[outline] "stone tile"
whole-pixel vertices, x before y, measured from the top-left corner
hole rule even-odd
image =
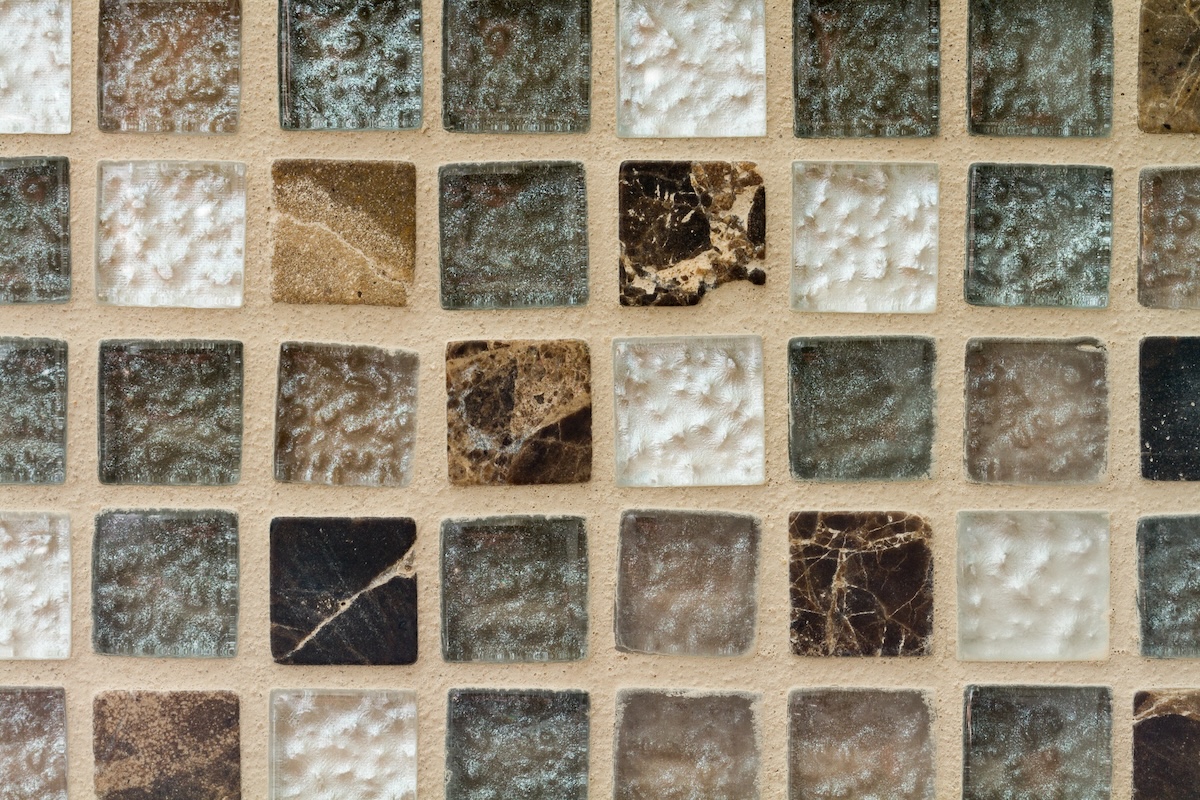
[[[586,342],[575,340],[525,340],[491,341],[475,340],[448,343],[446,351],[447,415],[447,445],[450,482],[455,485],[509,485],[577,483],[590,481],[592,453],[592,414],[590,353]]]
[[[417,659],[417,585],[412,550],[416,535],[415,523],[409,518],[355,518],[277,517],[271,521],[270,545],[271,557],[271,651],[276,662],[283,664],[345,664],[378,665],[411,664]]]
[[[1034,0],[970,0],[968,119],[971,134],[1018,136],[1108,136],[1112,129],[1113,17],[1111,0],[1063,0],[1051,4]]]
[[[0,687],[0,774],[4,779],[4,800],[67,800],[67,757],[65,691],[61,688],[25,687]]]
[[[274,211],[272,218],[272,300],[283,303],[405,306],[412,290],[415,259],[415,168],[411,163],[387,161],[280,160],[272,164]]]
[[[682,306],[698,304],[707,292],[732,281],[748,281],[755,285],[765,284],[765,191],[761,174],[753,162],[651,161],[625,161],[620,168],[619,202],[620,268],[620,301],[623,306]]]
[[[963,800],[991,800],[995,798],[1030,800],[1053,797],[1059,800],[1107,800],[1111,791],[1111,691],[1105,687],[988,685],[967,685],[964,696]]]
[[[100,342],[99,387],[99,478],[105,484],[229,485],[237,482],[241,471],[243,362],[241,342],[189,340],[112,340]]]
[[[417,747],[417,692],[409,690],[276,690],[271,693],[270,800],[344,800],[355,797],[385,800],[416,800]]]
[[[584,166],[577,162],[525,162],[456,163],[440,167],[441,303],[446,309],[511,308],[584,305],[588,298],[588,245],[586,192]]]
[[[1138,562],[1138,607],[1140,615],[1140,631],[1141,655],[1162,658],[1200,658],[1200,516],[1187,516],[1155,516],[1139,518],[1137,530]]]
[[[755,800],[759,797],[759,695],[747,693],[717,693],[629,689],[618,691],[614,771],[614,800],[695,800],[699,798]]]
[[[616,481],[623,486],[759,485],[765,480],[762,341],[758,336],[693,336],[681,337],[615,339],[613,347],[616,426]]]
[[[275,477],[278,481],[353,486],[405,486],[411,481],[414,470],[417,412],[418,355],[414,352],[355,345],[283,342],[280,351],[275,429]]]
[[[695,656],[734,656],[748,654],[755,644],[761,524],[752,516],[719,512],[639,510],[622,513],[619,543],[614,631],[618,651]]]
[[[1108,658],[1110,601],[1109,590],[1110,557],[1108,513],[1099,511],[963,511],[958,513],[958,658],[969,661],[1098,661]]]
[[[794,162],[793,167],[793,256],[791,302],[794,311],[871,313],[934,313],[937,300],[939,195],[937,164]]]
[[[65,303],[70,297],[71,289],[69,161],[65,158],[54,157],[48,158],[0,158],[0,304],[17,303]]]
[[[173,800],[185,797],[189,800],[237,800],[241,799],[239,697],[227,691],[104,691],[96,695],[93,705],[95,776],[94,787],[98,800]]]
[[[441,533],[442,609],[442,653],[446,661],[529,662],[578,660],[586,656],[588,629],[588,553],[585,520],[581,517],[508,516],[466,520],[444,520]]]
[[[422,13],[420,0],[285,0],[279,4],[279,92],[281,128],[292,130],[387,130],[420,128],[422,119]]]
[[[969,480],[988,483],[1035,484],[1096,482],[1106,471],[1108,440],[1107,350],[1101,341],[1083,337],[1073,339],[970,339],[966,348],[965,470]]]
[[[1200,308],[1200,168],[1144,168],[1140,174],[1140,241],[1138,287],[1138,298],[1141,305],[1152,308]]]
[[[1200,98],[1196,95],[1194,86],[1197,79],[1196,62],[1200,49],[1200,20],[1193,5],[1172,0],[1141,0],[1138,72],[1138,105],[1140,130],[1150,133],[1200,133]]]
[[[1136,692],[1134,696],[1133,723],[1133,800],[1189,800],[1196,796],[1196,788],[1200,783],[1200,691],[1166,689]]]
[[[451,132],[587,132],[590,122],[591,53],[591,0],[544,0],[535,7],[501,0],[447,0],[443,7],[443,126]]]
[[[932,800],[935,796],[935,746],[931,698],[920,691],[828,688],[795,689],[789,694],[788,716],[789,744],[788,800],[841,800],[845,798],[888,798],[892,800]]]
[[[105,511],[96,517],[92,556],[92,640],[96,652],[113,655],[164,657],[232,657],[236,654],[239,599],[238,520],[236,513],[211,510],[162,510],[154,511]]]
[[[67,343],[59,340],[0,337],[0,406],[5,409],[6,424],[0,427],[0,484],[62,484],[65,479],[67,424]]]
[[[101,132],[231,133],[237,130],[240,99],[242,0],[181,0],[169,4],[156,0],[100,0],[99,31],[99,82],[97,119]]]
[[[1142,477],[1159,481],[1200,481],[1200,411],[1195,402],[1200,395],[1200,337],[1146,337],[1141,341],[1139,363],[1140,387],[1140,416]]]
[[[0,515],[0,586],[5,587],[0,594],[0,659],[66,659],[70,652],[71,630],[71,574],[69,516],[59,513],[2,511]]]
[[[585,800],[588,796],[588,767],[590,702],[586,691],[452,689],[449,693],[446,738],[445,800],[491,800],[495,798],[521,798],[525,800]]]
[[[801,656],[920,656],[932,653],[933,619],[933,560],[930,524],[920,516],[901,512],[795,512],[789,516],[791,631],[792,652]]]
[[[100,303],[137,306],[175,306],[199,308],[230,308],[242,306],[246,211],[245,164],[228,162],[139,161],[100,162],[97,172],[96,289]]]
[[[934,437],[934,400],[935,340],[915,337],[815,337],[791,339],[788,350],[790,421],[789,440],[792,475],[796,478],[822,480],[897,480],[926,478],[930,475]]]
[[[0,134],[67,134],[71,132],[71,0],[9,0],[0,6],[0,30],[5,31],[5,46],[0,53],[0,73],[4,78],[0,93]]]

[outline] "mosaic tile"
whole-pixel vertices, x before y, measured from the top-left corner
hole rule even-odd
[[[789,743],[789,800],[841,800],[845,798],[887,798],[891,800],[932,800],[935,796],[935,742],[932,728],[933,716],[930,698],[918,690],[818,689],[796,689],[789,694],[788,717]]]
[[[964,694],[963,800],[1055,798],[1059,800],[1105,800],[1111,793],[1111,693],[1108,688],[1063,686],[967,685]]]
[[[1138,72],[1138,95],[1139,129],[1151,133],[1200,133],[1200,100],[1195,91],[1197,57],[1200,53],[1200,21],[1194,4],[1177,0],[1141,0]]]
[[[789,444],[792,474],[795,478],[822,480],[898,480],[930,477],[934,433],[934,389],[935,347],[933,339],[910,337],[815,337],[789,340],[789,395],[790,411]]]
[[[937,307],[939,170],[936,164],[794,162],[793,167],[793,258],[791,300],[794,311],[874,313],[933,313]]]
[[[592,453],[592,414],[590,353],[586,343],[578,340],[528,340],[486,341],[449,342],[446,353],[447,417],[447,446],[450,482],[455,485],[509,485],[577,483],[590,481]]]
[[[969,129],[974,134],[1018,136],[1106,136],[1111,132],[1113,67],[1113,16],[1111,0],[1063,0],[1051,4],[1034,0],[971,0],[969,14]]]
[[[271,651],[276,662],[283,664],[356,664],[369,665],[412,664],[417,659],[417,585],[412,550],[416,535],[415,523],[410,518],[284,518],[271,521]]]
[[[1200,781],[1200,691],[1167,689],[1136,692],[1134,696],[1133,743],[1133,800],[1187,800],[1194,797]]]
[[[1097,481],[1106,470],[1108,439],[1107,351],[1101,341],[1083,337],[1072,339],[969,339],[966,350],[965,470],[969,480],[988,483],[1083,483]]]
[[[622,137],[733,137],[766,135],[766,96],[765,17],[763,0],[618,0],[617,39],[617,134]]]
[[[226,485],[238,482],[241,472],[243,359],[241,342],[188,340],[112,340],[100,342],[99,375],[99,477],[103,484],[131,484]]]
[[[70,223],[70,187],[68,158],[0,158],[0,304],[17,303],[52,303],[67,302],[71,292]]]
[[[765,191],[761,174],[753,162],[653,161],[625,161],[620,168],[619,204],[620,266],[620,303],[625,306],[682,306],[698,304],[707,292],[732,281],[748,281],[755,285],[765,284]]]
[[[446,800],[488,800],[519,797],[523,800],[587,800],[590,702],[587,693],[578,691],[452,689],[448,697],[445,790]]]
[[[23,687],[2,687],[0,691],[0,774],[4,779],[4,800],[67,800],[67,759],[65,691],[60,688]]]
[[[1200,516],[1155,516],[1139,518],[1137,530],[1138,564],[1138,607],[1140,614],[1140,655],[1163,658],[1200,658]]]
[[[5,46],[0,53],[0,134],[68,134],[71,130],[71,0],[9,0],[0,6],[0,29],[5,32]]]
[[[1152,308],[1200,308],[1200,168],[1144,168],[1140,174],[1140,241],[1138,283],[1138,298],[1141,305]]]
[[[1142,476],[1146,479],[1160,481],[1200,481],[1200,411],[1196,404],[1200,391],[1200,337],[1147,337],[1141,341],[1139,364],[1140,386],[1140,415]]]
[[[588,627],[588,556],[586,526],[583,517],[508,516],[468,520],[445,520],[442,524],[442,653],[446,661],[525,662],[578,660],[586,655]]]
[[[279,94],[281,127],[290,130],[387,130],[420,128],[422,113],[422,8],[419,0],[282,0],[279,5]]]
[[[451,132],[587,132],[590,122],[591,53],[591,0],[544,0],[535,6],[501,0],[447,0],[443,7],[443,126]]]
[[[62,484],[65,479],[67,424],[67,343],[59,340],[0,337],[0,407],[5,408],[5,423],[0,429],[0,484]]]
[[[238,515],[225,511],[163,510],[159,511],[107,511],[96,516],[92,556],[92,639],[95,652],[114,655],[165,657],[234,657],[237,647],[238,595]]]
[[[415,259],[415,168],[411,163],[370,161],[281,160],[272,164],[274,211],[272,219],[272,296],[274,301],[286,303],[405,306],[412,289]]]
[[[755,644],[761,526],[757,519],[748,515],[714,512],[640,510],[623,512],[621,520],[616,587],[615,628],[616,647],[619,651],[696,656],[734,656],[747,654]]]
[[[414,352],[365,346],[284,342],[280,350],[276,412],[274,469],[276,480],[331,485],[375,486],[405,486],[412,479],[416,437],[418,357]]]
[[[275,690],[271,694],[270,800],[344,800],[356,797],[383,800],[416,800],[417,747],[417,695],[416,691],[348,690]]]
[[[242,306],[245,245],[246,196],[244,164],[229,162],[133,161],[99,163],[97,183],[96,274],[97,299],[102,303],[137,306],[177,306],[199,308],[230,308]]]
[[[100,0],[99,30],[98,121],[100,131],[162,133],[232,133],[237,129],[240,103],[242,0],[180,0],[168,3],[157,0]]]
[[[71,578],[69,518],[66,514],[4,511],[0,513],[0,598],[0,659],[66,659],[70,652],[71,628]]]
[[[584,166],[577,162],[491,162],[440,166],[441,302],[444,308],[514,308],[584,305],[588,298],[588,248],[586,192]]]
[[[1071,511],[963,511],[958,514],[958,658],[970,661],[1066,661],[1107,659],[1109,640],[1109,525],[1107,512]]]
[[[619,486],[643,486],[757,485],[765,480],[762,341],[758,336],[692,337],[614,339],[613,354],[616,425],[616,478]]]

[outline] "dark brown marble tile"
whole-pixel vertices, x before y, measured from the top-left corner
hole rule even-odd
[[[1151,308],[1192,309],[1200,308],[1200,167],[1173,167],[1143,168],[1140,177],[1140,241],[1138,283],[1138,299],[1141,305]]]
[[[1133,800],[1194,800],[1200,793],[1200,691],[1163,689],[1137,692],[1134,696],[1133,756]]]
[[[1190,0],[1142,0],[1140,20],[1138,85],[1139,128],[1148,133],[1200,133],[1200,15],[1200,8]]]

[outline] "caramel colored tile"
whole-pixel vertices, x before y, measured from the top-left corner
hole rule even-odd
[[[1200,133],[1200,94],[1195,89],[1200,76],[1200,18],[1194,3],[1183,0],[1141,0],[1138,72],[1138,123],[1141,130],[1150,133]]]

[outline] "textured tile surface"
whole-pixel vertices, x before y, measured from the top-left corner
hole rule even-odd
[[[1137,692],[1134,696],[1133,755],[1133,800],[1188,800],[1194,797],[1200,782],[1200,692],[1167,689]]]
[[[0,599],[0,659],[65,659],[69,656],[71,633],[71,583],[69,519],[67,514],[0,511]]]
[[[416,431],[418,355],[407,350],[387,350],[370,346],[284,342],[280,351],[275,430],[275,478],[280,481],[357,486],[404,486],[412,479]]]
[[[1194,4],[1177,0],[1141,0],[1138,82],[1139,129],[1151,133],[1200,133],[1200,99],[1194,86],[1199,77],[1196,57],[1200,56],[1200,17]]]
[[[41,484],[62,484],[65,479],[67,424],[67,343],[59,340],[0,337],[0,407],[4,408],[5,423],[0,428],[0,483]]]
[[[275,302],[404,306],[412,289],[415,258],[415,168],[411,163],[387,161],[280,160],[272,164],[274,211],[272,219],[272,296]]]
[[[0,134],[66,134],[71,132],[71,0],[9,0],[0,5],[0,30],[5,32],[5,45],[0,55]]]
[[[1139,518],[1137,530],[1138,564],[1138,600],[1141,652],[1142,656],[1195,658],[1200,656],[1200,516],[1157,516]]]
[[[748,515],[714,512],[644,510],[623,512],[621,520],[616,586],[615,637],[618,651],[697,656],[731,656],[747,654],[755,643],[761,527],[757,519]]]
[[[1200,169],[1194,168],[1144,168],[1140,175],[1140,242],[1138,288],[1138,300],[1144,306],[1155,308],[1200,308]]]
[[[696,337],[614,339],[613,359],[616,423],[616,479],[620,486],[756,485],[764,481],[763,369],[761,340],[758,336]]]
[[[113,340],[100,342],[99,385],[99,471],[101,483],[223,485],[237,483],[241,470],[243,362],[241,342],[185,340]]]
[[[795,162],[793,166],[793,236],[792,309],[804,311],[879,313],[931,313],[936,309],[938,264],[938,169],[936,164]]]
[[[526,162],[455,164],[440,167],[441,297],[443,308],[511,308],[584,305],[588,298],[588,247],[586,190],[583,164],[576,162]]]
[[[0,303],[33,303],[64,302],[69,299],[71,290],[69,162],[66,158],[34,158],[0,159]]]
[[[591,356],[587,344],[579,340],[508,340],[449,342],[446,352],[447,418],[447,445],[450,482],[455,485],[499,485],[586,483],[591,477],[592,443]]]
[[[619,193],[620,277],[620,302],[626,306],[667,305],[692,305],[700,302],[706,292],[732,281],[747,280],[756,285],[765,284],[765,189],[756,165],[750,162],[628,161],[621,164]]]
[[[1142,474],[1144,478],[1162,481],[1200,481],[1200,410],[1197,406],[1197,399],[1200,395],[1200,337],[1147,337],[1141,341],[1139,365],[1140,379],[1140,417]]]
[[[588,621],[588,551],[584,518],[512,516],[465,520],[445,520],[442,524],[442,656],[448,661],[525,662],[577,660],[586,656]]]
[[[246,213],[245,164],[229,162],[133,161],[100,163],[97,173],[96,288],[99,302],[121,305],[214,308],[238,307],[242,304]]]
[[[237,650],[238,594],[238,515],[224,511],[163,510],[159,511],[108,511],[97,516],[92,553],[92,642],[97,653],[132,656],[175,657],[233,657]]]
[[[0,776],[4,776],[4,800],[67,800],[67,757],[65,691],[60,688],[23,687],[0,687]]]
[[[1049,661],[1102,660],[1108,657],[1109,629],[1109,533],[1107,512],[1071,511],[963,511],[958,514],[958,658],[975,661]]]
[[[270,539],[271,563],[271,651],[276,662],[283,664],[411,664],[417,658],[417,584],[411,551],[416,535],[415,523],[410,518],[283,518],[272,519]]]
[[[823,480],[896,480],[928,477],[931,469],[934,428],[934,388],[935,348],[933,339],[912,337],[836,338],[792,338],[788,350],[790,420],[789,439],[792,475],[797,478]]]

